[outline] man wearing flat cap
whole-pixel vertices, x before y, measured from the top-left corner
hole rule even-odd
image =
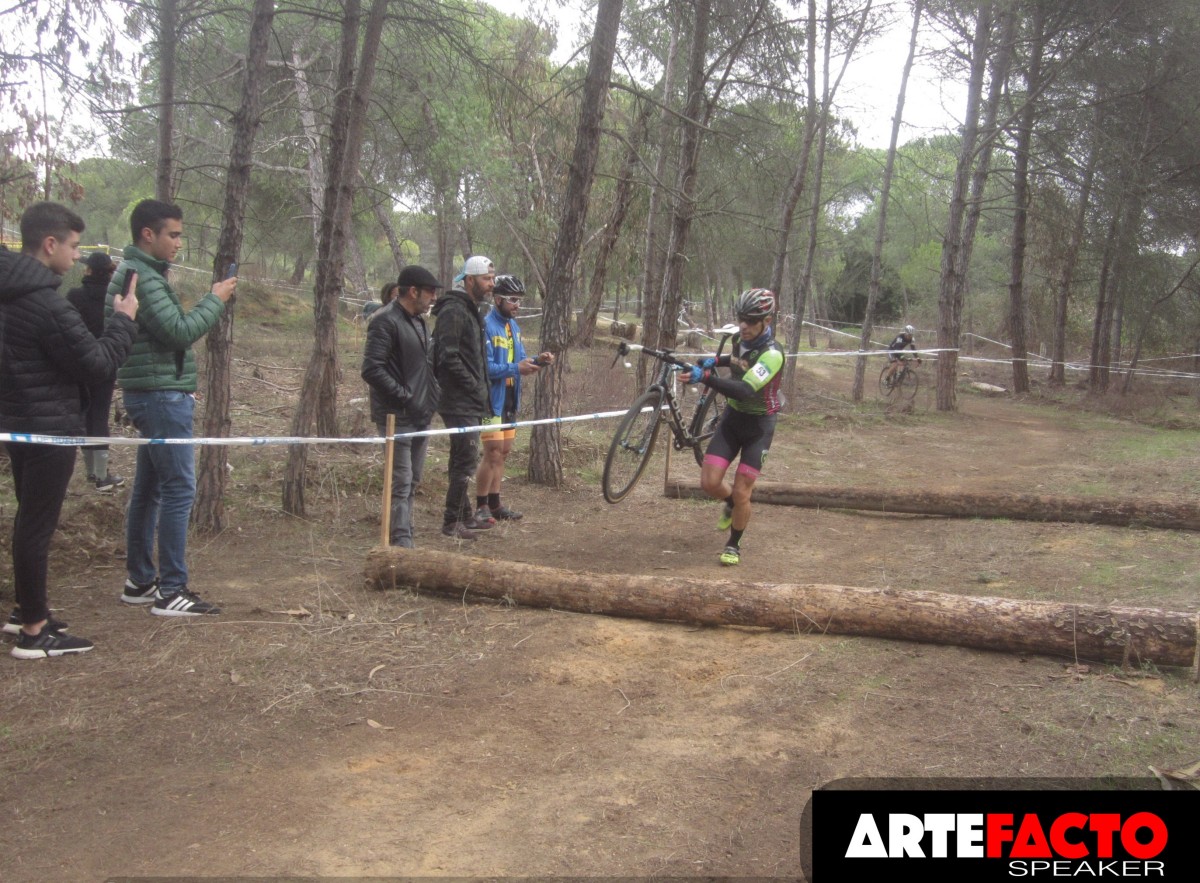
[[[442,391],[438,411],[447,429],[480,425],[491,412],[487,369],[485,333],[481,307],[492,292],[495,277],[492,261],[485,256],[473,256],[466,259],[454,286],[439,299],[433,309],[436,320],[434,332],[434,371]],[[480,531],[492,527],[491,523],[476,520],[470,486],[479,460],[479,433],[452,433],[450,437],[449,478],[442,532],[448,538],[473,541]]]
[[[439,386],[433,372],[431,340],[424,318],[442,286],[428,270],[418,265],[410,265],[401,269],[393,299],[375,313],[368,327],[361,375],[370,387],[371,416],[381,435],[385,434],[387,415],[395,414],[395,434],[400,435],[428,429],[438,404]],[[420,484],[429,438],[422,436],[396,439],[394,446],[389,542],[392,546],[413,547],[413,502],[416,485]]]

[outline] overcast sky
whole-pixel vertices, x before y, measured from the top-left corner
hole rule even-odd
[[[861,143],[869,147],[884,148],[888,145],[900,78],[907,53],[911,22],[906,3],[900,3],[903,10],[895,27],[858,55],[850,64],[836,100],[838,112],[856,122]],[[965,102],[965,85],[952,82],[944,82],[932,67],[918,58],[910,78],[900,139],[901,144],[919,137],[955,130]],[[556,22],[559,43],[553,57],[560,64],[566,61],[590,35],[595,15],[594,9],[587,11],[586,34],[579,39],[582,11],[588,4],[587,0],[484,0],[491,5],[511,15]],[[922,22],[923,43],[927,46],[941,44]]]

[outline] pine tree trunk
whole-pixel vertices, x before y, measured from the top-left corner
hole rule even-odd
[[[885,240],[888,205],[906,96],[907,87],[914,61],[921,17],[926,0],[915,0],[908,52],[902,73],[879,200],[879,215],[872,255],[872,262],[868,296],[860,342],[860,351],[866,352],[871,348],[872,342],[874,316],[881,292],[882,257]],[[862,402],[865,379],[866,355],[856,359],[852,396],[853,402]]]
[[[162,202],[173,202],[174,192],[174,165],[173,142],[175,98],[176,58],[178,46],[178,0],[160,0],[158,7],[159,104],[158,113],[155,197]]]
[[[676,195],[672,208],[666,265],[662,283],[657,337],[649,336],[649,327],[643,332],[643,340],[648,346],[674,347],[682,292],[682,280],[688,242],[695,213],[702,126],[705,121],[707,71],[706,62],[712,0],[696,0],[688,61],[687,93],[683,113]]]
[[[672,108],[675,68],[677,62],[679,27],[670,27],[667,58],[664,66],[661,116],[658,131],[658,139],[654,178],[651,183],[646,225],[646,237],[643,278],[639,291],[637,315],[642,322],[645,341],[658,336],[663,274],[666,259],[659,242],[662,206],[665,197],[663,183],[666,179],[667,165],[674,123]],[[645,358],[637,362],[637,378],[639,387],[647,383]]]
[[[1060,386],[1065,383],[1066,331],[1071,289],[1086,227],[1087,215],[1098,157],[1103,115],[1103,102],[1097,101],[1091,136],[1091,144],[1085,168],[1069,244],[1064,258],[1056,302],[1054,335],[1051,358],[1052,362],[1049,380],[1051,384]]]
[[[963,303],[962,258],[965,247],[965,222],[968,191],[979,132],[979,115],[993,15],[992,0],[983,0],[978,6],[975,32],[971,56],[971,72],[967,93],[967,108],[941,255],[939,300],[938,347],[944,350],[955,350],[959,344]],[[956,408],[957,359],[955,351],[941,352],[937,364],[937,410],[950,411]]]
[[[354,184],[357,178],[362,138],[388,0],[373,0],[366,25],[361,62],[355,75],[361,9],[359,0],[347,0],[339,62],[338,93],[330,136],[330,157],[326,168],[328,177],[323,199],[322,227],[314,296],[314,346],[305,374],[290,435],[306,436],[315,422],[321,436],[336,436],[337,333],[338,301],[342,292],[346,244]],[[304,495],[308,445],[293,445],[290,450],[283,483],[283,508],[288,514],[305,516]]]
[[[1033,138],[1033,128],[1037,113],[1038,93],[1041,89],[1042,59],[1045,42],[1045,13],[1043,2],[1039,0],[1034,5],[1032,25],[1032,42],[1028,49],[1029,57],[1025,78],[1027,91],[1025,103],[1020,112],[1015,146],[1013,189],[1014,208],[1009,295],[1009,325],[1012,350],[1013,392],[1020,394],[1027,393],[1029,389],[1025,312],[1024,275],[1029,207],[1029,164]]]
[[[776,295],[780,314],[786,297],[785,285],[790,259],[790,243],[795,213],[809,177],[808,172],[817,127],[819,103],[817,99],[816,82],[817,39],[818,25],[816,0],[808,0],[806,71],[806,104],[804,130],[801,152],[791,178],[781,198],[779,210],[779,225],[769,286]],[[788,334],[788,342],[794,335],[797,342],[805,305],[801,289],[797,285],[792,293],[791,312],[795,319],[796,328]]]
[[[920,491],[895,491],[855,488],[807,486],[761,481],[756,484],[752,499],[756,503],[828,509],[844,509],[968,518],[1001,518],[1046,522],[1053,521],[1200,531],[1200,506],[1193,503],[1151,499],[1058,497],[1045,495]],[[667,485],[667,496],[706,499],[696,480],[677,480]]]
[[[563,211],[548,279],[541,340],[542,347],[560,355],[555,364],[537,374],[534,395],[535,419],[561,416],[562,386],[570,335],[571,308],[575,283],[575,270],[584,236],[589,197],[599,153],[601,130],[618,32],[623,0],[599,0],[598,8],[574,149],[568,179]],[[560,430],[557,424],[533,427],[530,447],[529,478],[536,483],[558,487],[563,481]]]
[[[1018,653],[1036,653],[1088,661],[1192,667],[1197,647],[1197,616],[1190,612],[1016,600],[929,592],[813,584],[768,584],[643,575],[582,573],[499,559],[484,559],[431,550],[379,547],[368,553],[364,573],[366,583],[378,589],[404,588],[454,598],[488,598],[505,604],[705,626],[748,626],[783,631],[898,639]]]
[[[215,258],[214,281],[223,279],[229,265],[238,260],[243,242],[244,219],[252,166],[254,138],[260,121],[262,86],[275,7],[274,0],[255,0],[246,53],[246,67],[241,106],[233,117],[233,135],[226,184],[222,227]],[[230,432],[231,370],[235,300],[231,298],[217,324],[207,335],[206,392],[203,433],[207,437],[228,437]],[[192,512],[193,523],[203,530],[216,533],[225,528],[223,502],[227,481],[228,447],[206,445],[201,448],[195,505]]]
[[[633,179],[646,137],[652,105],[648,102],[643,102],[634,122],[629,136],[627,153],[617,183],[612,211],[599,240],[589,288],[589,297],[579,317],[577,326],[571,342],[573,346],[589,347],[593,344],[596,322],[604,296],[607,277],[607,265],[619,239],[633,194]]]

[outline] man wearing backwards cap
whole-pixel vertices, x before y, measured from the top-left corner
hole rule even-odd
[[[387,304],[376,311],[368,328],[361,374],[370,387],[371,418],[385,435],[387,414],[396,414],[395,433],[399,435],[427,430],[438,403],[439,389],[432,368],[430,338],[423,316],[428,312],[441,285],[427,269],[411,264],[402,269],[397,280],[395,295]],[[427,436],[398,439],[394,442],[389,544],[393,546],[413,547],[412,515],[414,492],[421,479],[428,442]]]
[[[434,350],[434,372],[441,389],[438,411],[447,429],[479,425],[490,412],[484,324],[480,309],[495,285],[492,260],[481,255],[467,258],[454,284],[433,307],[436,323],[433,334]],[[463,540],[474,540],[480,531],[492,525],[475,519],[469,490],[479,458],[479,437],[477,433],[455,433],[450,436],[449,478],[442,531],[445,536]]]

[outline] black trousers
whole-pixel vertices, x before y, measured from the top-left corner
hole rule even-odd
[[[444,515],[444,526],[470,519],[474,513],[471,485],[479,462],[479,432],[451,434],[448,468],[448,485]],[[441,414],[444,425],[448,428],[457,428],[481,424],[481,415],[463,415]]]
[[[50,542],[57,525],[76,459],[76,447],[18,443],[8,443],[7,449],[11,463],[17,501],[17,507],[13,525],[12,550],[15,595],[22,623],[31,624],[47,619],[49,615],[47,592],[48,558]]]

